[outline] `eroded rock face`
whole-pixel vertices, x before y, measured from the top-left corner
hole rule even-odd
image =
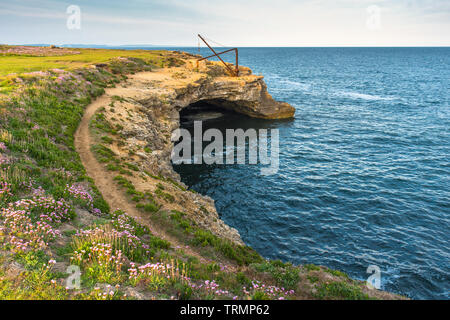
[[[274,119],[280,119],[293,118],[295,113],[295,108],[287,103],[275,101],[267,90],[267,86],[264,81],[262,76],[252,75],[250,69],[241,67],[241,77],[233,77],[225,76],[226,71],[223,69],[221,75],[214,77],[210,76],[199,79],[195,85],[187,86],[176,91],[178,95],[176,99],[181,107],[185,107],[197,101],[204,101],[210,104],[229,109],[255,118]],[[212,68],[217,69],[221,65],[213,64],[205,68]]]
[[[179,175],[174,171],[171,162],[171,154],[173,147],[171,137],[174,130],[180,127],[179,111],[193,103],[202,101],[254,117],[272,119],[294,117],[294,108],[288,104],[274,101],[267,91],[267,87],[261,76],[252,75],[250,69],[241,67],[241,77],[228,77],[224,67],[216,63],[208,62],[196,69],[196,60],[191,56],[184,54],[182,56],[185,62],[183,66],[135,74],[123,85],[115,89],[115,94],[123,98],[123,102],[115,102],[114,112],[107,108],[106,115],[108,121],[118,124],[122,127],[120,134],[126,139],[125,145],[114,149],[118,155],[127,159],[148,174],[130,178],[138,190],[143,191],[147,190],[154,191],[157,184],[163,183],[166,191],[174,196],[175,201],[163,203],[163,208],[168,211],[175,210],[184,212],[199,225],[209,230],[216,235],[230,240],[236,243],[243,244],[238,231],[225,224],[219,217],[213,199],[183,189],[188,187],[181,183]],[[183,187],[181,189],[170,183],[156,180],[151,176],[160,176],[171,179]],[[129,158],[130,150],[134,155]]]

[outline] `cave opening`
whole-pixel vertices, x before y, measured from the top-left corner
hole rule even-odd
[[[195,121],[205,121],[224,120],[224,119],[237,114],[236,112],[227,108],[227,104],[230,104],[224,100],[202,100],[191,104],[184,108],[180,112],[180,123],[181,127],[191,127]]]

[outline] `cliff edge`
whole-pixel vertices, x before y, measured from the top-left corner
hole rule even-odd
[[[102,108],[102,117],[114,126],[120,125],[121,140],[107,146],[120,158],[125,158],[139,168],[144,174],[128,178],[139,192],[151,191],[155,193],[158,184],[163,184],[166,191],[175,198],[171,201],[165,198],[159,199],[164,210],[174,210],[183,211],[191,219],[214,234],[243,245],[237,230],[228,226],[220,219],[215,207],[214,202],[211,198],[187,191],[187,186],[183,185],[178,174],[173,169],[171,163],[171,153],[174,145],[171,140],[172,132],[180,126],[180,111],[192,104],[201,101],[250,116],[269,119],[293,117],[295,109],[287,103],[276,102],[268,93],[263,77],[252,75],[250,69],[241,67],[241,77],[228,77],[224,67],[214,62],[207,62],[197,70],[191,55],[180,54],[177,67],[163,68],[150,72],[143,72],[130,76],[122,85],[107,90],[106,95],[109,99],[106,103],[98,104],[98,108]],[[165,177],[175,181],[177,185],[156,179],[153,177]],[[88,169],[93,165],[84,163],[91,176],[95,174]]]

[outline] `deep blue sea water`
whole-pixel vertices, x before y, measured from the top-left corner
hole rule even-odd
[[[239,230],[243,240],[266,258],[287,260],[297,263],[314,263],[347,272],[351,277],[364,280],[369,276],[365,271],[370,264],[380,266],[382,289],[402,294],[418,299],[450,299],[450,48],[240,48],[240,63],[265,76],[269,91],[275,99],[288,102],[296,108],[295,121],[273,121],[257,120],[229,115],[211,122],[206,126],[222,128],[278,128],[280,132],[280,169],[277,175],[261,177],[259,165],[231,165],[227,166],[185,165],[175,166],[183,181],[194,189],[215,199],[218,211],[225,222]],[[195,48],[182,49],[197,53]],[[203,56],[210,53],[202,49]]]

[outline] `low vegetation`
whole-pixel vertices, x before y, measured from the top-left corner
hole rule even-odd
[[[112,147],[121,141],[121,128],[108,122],[100,109],[92,120],[91,128],[98,139],[91,149],[98,160],[115,176],[114,181],[136,207],[184,246],[175,246],[170,242],[157,236],[151,229],[121,210],[111,210],[92,180],[88,177],[74,146],[74,135],[86,106],[106,88],[114,86],[129,74],[164,66],[173,66],[178,63],[176,59],[162,52],[51,48],[51,50],[0,46],[0,299],[96,299],[106,300],[143,298],[150,299],[294,299],[303,298],[336,299],[364,299],[369,297],[362,291],[362,283],[351,280],[344,274],[313,265],[299,266],[264,259],[252,249],[221,238],[202,228],[180,211],[163,209],[163,204],[176,201],[169,187],[188,192],[184,187],[172,179],[147,173],[131,161],[121,158]],[[158,182],[155,191],[140,191],[133,185],[132,177],[142,174]],[[69,281],[74,273],[79,267],[80,287]],[[114,97],[111,108],[122,101],[120,97]],[[94,68],[92,64],[102,64]]]

